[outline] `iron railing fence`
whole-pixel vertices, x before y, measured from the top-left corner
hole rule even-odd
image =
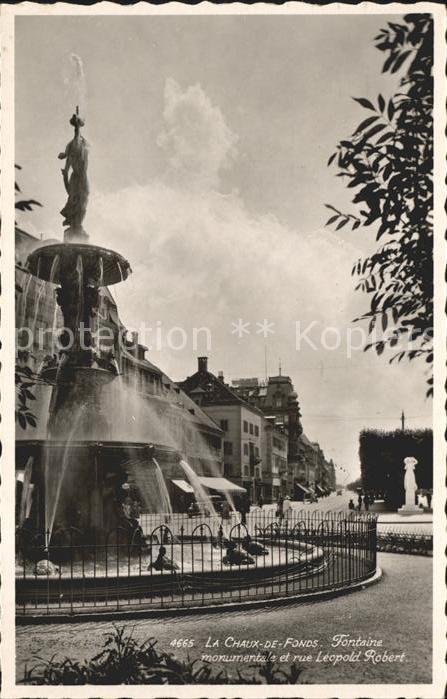
[[[227,521],[217,517],[191,518],[183,514],[165,515],[143,515],[140,519],[109,531],[99,541],[73,528],[55,530],[50,537],[48,532],[18,531],[16,565],[16,604],[19,617],[34,615],[71,615],[146,608],[182,608],[256,599],[276,598],[346,587],[370,577],[376,571],[377,524],[375,515],[364,513],[294,513],[279,522],[272,512],[255,511],[243,524],[236,516]]]

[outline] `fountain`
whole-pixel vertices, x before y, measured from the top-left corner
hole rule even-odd
[[[94,334],[97,327],[101,287],[107,287],[125,280],[131,271],[128,261],[117,252],[91,244],[82,223],[86,213],[89,190],[87,175],[88,145],[81,133],[84,122],[77,108],[70,121],[75,135],[58,158],[66,160],[62,172],[68,199],[61,212],[65,229],[63,242],[40,246],[31,252],[27,261],[27,271],[40,281],[35,317],[46,282],[56,284],[56,300],[63,317],[63,327],[58,338],[59,351],[44,361],[39,371],[41,378],[52,386],[47,427],[47,438],[36,456],[41,471],[35,476],[39,486],[39,504],[36,525],[44,524],[48,544],[55,530],[74,528],[83,532],[88,540],[100,541],[122,521],[122,486],[132,465],[155,463],[155,481],[159,487],[159,500],[169,512],[170,503],[166,488],[155,454],[165,463],[176,459],[175,451],[170,445],[150,447],[146,442],[128,441],[131,434],[128,415],[121,415],[119,422],[124,434],[117,437],[116,406],[126,406],[126,394],[120,377],[116,388],[111,388],[120,372],[113,351],[105,358],[94,344]],[[148,496],[150,488],[145,475],[138,485]]]
[[[91,614],[91,601],[96,609],[108,607],[112,588],[118,609],[121,597],[132,604],[149,605],[169,594],[173,605],[180,607],[195,601],[194,593],[200,595],[203,605],[209,592],[213,601],[216,592],[240,597],[242,589],[270,597],[293,583],[301,590],[302,580],[323,574],[335,555],[319,546],[325,521],[313,526],[311,522],[298,522],[295,527],[281,530],[262,517],[252,519],[246,524],[222,521],[198,475],[182,455],[185,446],[176,428],[181,402],[167,399],[163,391],[161,371],[152,366],[161,387],[147,402],[140,394],[135,368],[129,369],[130,382],[123,381],[122,368],[129,359],[120,342],[119,325],[112,349],[105,351],[95,345],[95,332],[99,324],[100,289],[124,281],[131,272],[129,263],[117,252],[91,244],[83,226],[89,191],[87,176],[88,144],[80,133],[84,123],[77,108],[70,121],[75,135],[59,158],[66,160],[62,172],[68,199],[62,211],[65,226],[63,242],[43,245],[33,250],[27,259],[27,270],[38,279],[37,306],[32,320],[35,325],[45,283],[56,284],[56,301],[64,321],[58,340],[58,351],[43,361],[38,374],[51,386],[45,439],[20,441],[27,460],[22,476],[22,498],[19,506],[17,600],[26,609],[31,599],[35,611],[43,604],[47,612],[56,614],[70,605],[70,614],[76,606]],[[199,520],[188,519],[188,514],[173,513],[165,476],[186,476],[199,506]],[[365,576],[374,563],[365,553]],[[166,553],[172,562],[168,567],[158,564]],[[360,542],[364,546],[369,531],[365,525]],[[37,494],[34,507],[29,507],[31,490]],[[50,322],[56,327],[57,308]],[[21,315],[27,310],[25,293]],[[232,498],[227,494],[229,505],[234,514]],[[27,541],[26,534],[31,530],[35,533]],[[135,366],[140,361],[134,354]]]

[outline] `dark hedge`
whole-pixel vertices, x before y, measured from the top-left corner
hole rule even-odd
[[[424,429],[422,430],[397,430],[388,432],[377,430],[365,430],[360,433],[360,443],[359,452],[361,468],[362,486],[365,491],[372,491],[377,498],[383,496],[387,505],[392,509],[400,507],[404,502],[405,497],[403,485],[404,477],[403,461],[405,457],[412,456],[416,458],[418,462],[415,472],[418,487],[422,489],[431,489],[433,485],[433,439],[432,430]]]

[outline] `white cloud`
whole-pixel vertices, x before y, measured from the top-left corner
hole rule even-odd
[[[113,193],[93,193],[89,209],[89,229],[95,232],[95,242],[117,250],[129,259],[134,273],[115,289],[120,312],[128,327],[161,322],[165,328],[180,325],[190,335],[193,327],[208,326],[212,335],[211,368],[235,375],[262,375],[264,363],[264,340],[254,332],[256,322],[266,318],[275,323],[275,336],[269,339],[270,373],[275,372],[279,354],[285,371],[293,377],[302,402],[305,428],[330,451],[336,447],[355,470],[359,423],[306,421],[306,413],[328,415],[382,412],[383,396],[388,395],[388,414],[400,414],[401,401],[408,391],[423,398],[424,384],[419,373],[409,374],[407,367],[386,365],[382,358],[360,352],[349,361],[344,347],[338,351],[304,349],[298,354],[295,347],[295,320],[304,324],[316,321],[320,330],[331,325],[344,332],[367,302],[361,294],[354,294],[351,266],[361,252],[344,238],[325,230],[308,232],[288,227],[272,215],[262,216],[250,211],[237,193],[219,193],[219,174],[234,159],[236,138],[219,109],[213,105],[199,84],[182,91],[173,79],[166,84],[163,134],[160,138],[169,163],[163,177]],[[150,351],[149,357],[178,380],[195,370],[194,352],[189,341],[182,353],[163,348],[161,352]],[[250,322],[253,332],[239,342],[231,334],[231,323],[239,318]],[[418,399],[418,411],[426,412]]]
[[[307,233],[289,228],[272,215],[261,216],[249,211],[236,191],[225,195],[218,191],[219,174],[232,161],[237,136],[230,131],[220,110],[212,104],[200,85],[189,87],[184,91],[170,78],[165,87],[164,127],[161,138],[170,166],[162,178],[143,185],[129,187],[116,194],[94,192],[90,206],[89,225],[95,232],[95,241],[117,249],[129,259],[135,273],[117,290],[124,321],[136,327],[140,321],[159,320],[170,325],[180,323],[188,327],[206,325],[211,328],[216,344],[228,344],[227,330],[235,318],[245,318],[253,323],[266,317],[276,322],[278,345],[290,345],[289,352],[294,353],[294,320],[342,326],[350,321],[354,313],[346,304],[351,288],[350,267],[358,251],[327,230]]]
[[[235,154],[236,137],[227,124],[219,108],[213,105],[199,84],[188,87],[184,92],[173,78],[166,80],[165,88],[164,129],[159,135],[158,144],[165,149],[170,167],[183,184],[216,186],[221,169],[229,166]]]

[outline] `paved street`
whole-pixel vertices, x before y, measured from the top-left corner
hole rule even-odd
[[[297,639],[317,639],[320,650],[335,652],[329,647],[333,636],[342,633],[367,639],[371,637],[383,641],[382,649],[393,654],[406,653],[403,662],[361,663],[343,662],[335,666],[327,662],[316,662],[316,653],[312,652],[313,660],[306,663],[305,681],[309,683],[422,683],[430,681],[431,656],[432,558],[393,554],[379,554],[379,562],[384,572],[383,579],[377,584],[363,591],[320,602],[282,607],[172,618],[129,621],[129,628],[133,627],[135,636],[142,640],[152,636],[158,639],[160,648],[169,651],[173,639],[193,639],[194,647],[188,651],[191,658],[200,657],[203,652],[211,652],[204,647],[210,635],[224,642],[229,637],[254,640],[277,639],[282,642],[289,637]],[[113,628],[110,622],[88,624],[17,627],[17,667],[18,679],[22,678],[24,666],[33,665],[33,654],[49,659],[54,653],[80,659],[96,654],[104,638],[104,634]],[[243,650],[224,648],[222,652],[229,654],[247,652]],[[235,671],[234,665],[219,663],[231,673]],[[187,652],[175,650],[178,655]]]

